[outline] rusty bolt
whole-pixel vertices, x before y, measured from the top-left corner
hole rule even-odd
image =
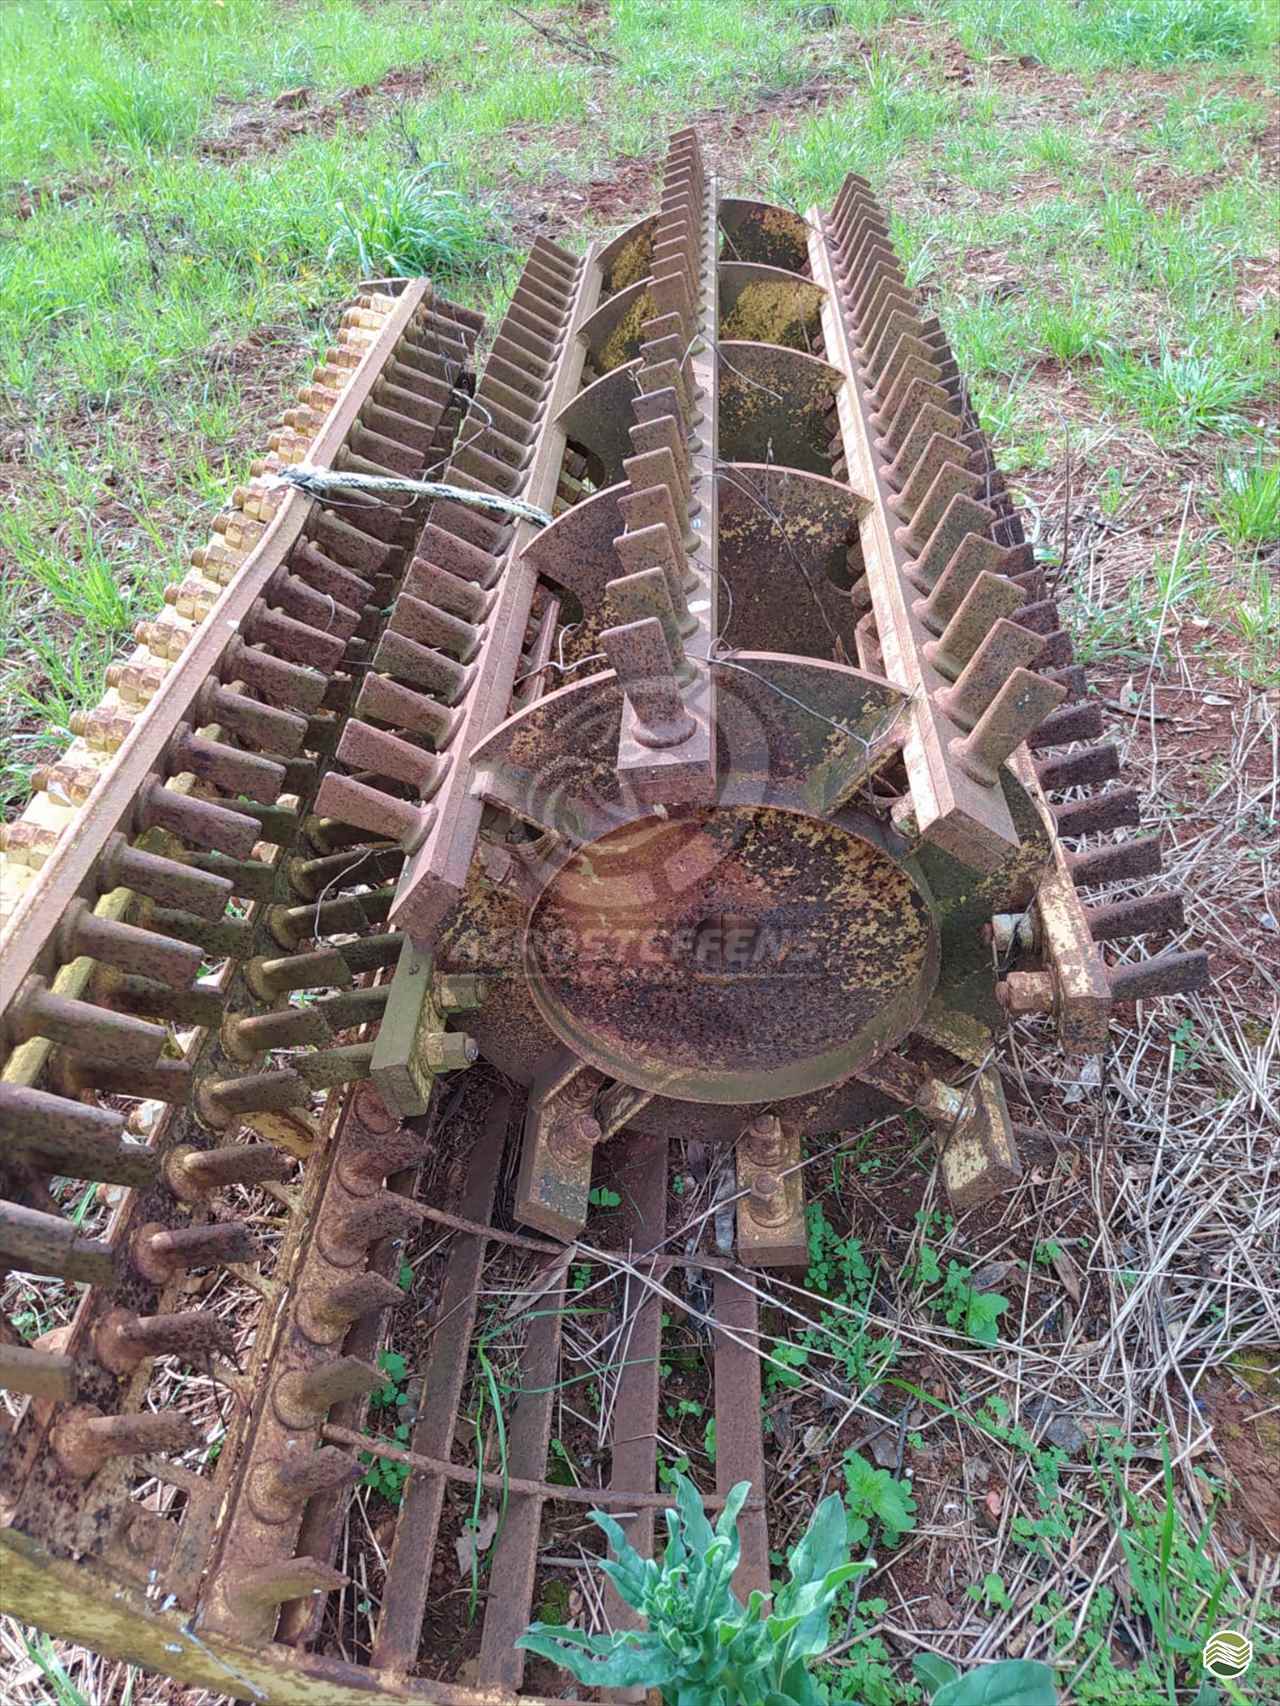
[[[590,1114],[574,1110],[568,1110],[553,1119],[548,1138],[548,1145],[552,1154],[557,1160],[571,1164],[587,1160],[602,1137],[602,1129],[598,1121]]]
[[[766,1113],[756,1117],[747,1127],[740,1138],[740,1147],[745,1158],[755,1166],[772,1169],[780,1164],[785,1154],[785,1140],[781,1122],[775,1114]]]
[[[777,1173],[762,1171],[756,1174],[751,1183],[748,1202],[752,1218],[759,1226],[777,1226],[786,1221],[790,1213],[785,1182]]]

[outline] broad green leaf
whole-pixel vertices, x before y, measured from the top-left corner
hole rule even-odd
[[[832,1569],[846,1561],[848,1555],[847,1519],[843,1499],[833,1492],[820,1503],[814,1512],[807,1528],[788,1560],[791,1586],[798,1588],[810,1582],[822,1580]]]
[[[716,1525],[716,1534],[721,1537],[736,1536],[738,1516],[751,1491],[751,1481],[742,1481],[734,1485],[727,1496],[726,1501]]]
[[[822,1706],[822,1697],[802,1662],[795,1662],[788,1667],[782,1679],[783,1698],[794,1706]]]
[[[912,1666],[916,1679],[932,1694],[958,1677],[959,1673],[956,1666],[939,1655],[930,1653],[921,1653],[914,1657]]]
[[[945,1684],[934,1696],[932,1706],[1056,1706],[1057,1697],[1052,1668],[1039,1662],[1020,1660],[1006,1660],[982,1666]]]
[[[675,1474],[675,1481],[677,1505],[683,1526],[685,1544],[694,1558],[705,1557],[714,1540],[714,1533],[705,1513],[700,1495],[690,1480],[682,1474]]]
[[[605,1657],[583,1650],[584,1637],[577,1631],[542,1624],[526,1632],[516,1644],[566,1669],[577,1681],[595,1687],[663,1686],[676,1679],[675,1657],[652,1635],[636,1635],[604,1637],[611,1645],[626,1639],[626,1643]]]

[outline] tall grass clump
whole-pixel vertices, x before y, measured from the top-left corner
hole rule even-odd
[[[339,227],[330,250],[330,259],[351,256],[364,276],[424,275],[455,278],[483,273],[499,247],[487,205],[442,184],[436,175],[444,168],[438,163],[419,171],[396,173],[336,208]]]

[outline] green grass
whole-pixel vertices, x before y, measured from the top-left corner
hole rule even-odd
[[[1227,540],[1238,549],[1280,544],[1280,459],[1267,460],[1259,448],[1251,462],[1227,462],[1221,469],[1214,516]]]

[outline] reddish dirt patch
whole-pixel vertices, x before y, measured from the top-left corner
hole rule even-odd
[[[1259,1395],[1235,1379],[1226,1377],[1212,1381],[1204,1390],[1200,1402],[1212,1423],[1214,1444],[1229,1471],[1232,1487],[1224,1534],[1238,1552],[1245,1551],[1244,1536],[1250,1537],[1271,1553],[1280,1547],[1280,1483],[1276,1473],[1280,1455],[1280,1422],[1273,1393]]]

